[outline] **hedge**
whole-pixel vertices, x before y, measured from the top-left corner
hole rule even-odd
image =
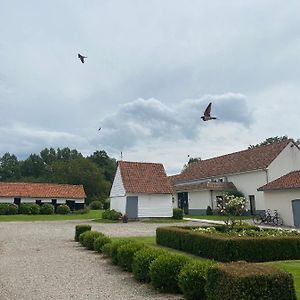
[[[117,249],[117,257],[118,265],[122,267],[122,269],[127,271],[132,272],[132,266],[133,260],[135,253],[145,247],[146,246],[142,243],[136,242],[133,242],[123,245]]]
[[[133,257],[132,269],[134,277],[139,281],[144,282],[150,282],[150,274],[149,276],[150,268],[150,264],[157,258],[162,255],[167,253],[167,251],[162,249],[161,249],[146,247],[135,253],[134,259]]]
[[[36,215],[40,213],[40,208],[38,204],[32,203],[21,203],[19,207],[19,214],[34,215]]]
[[[224,262],[237,261],[259,262],[279,260],[287,260],[300,259],[300,237],[229,237],[217,235],[194,232],[188,228],[169,226],[171,227],[161,227],[156,229],[156,242],[161,245],[190,253],[196,255]]]
[[[79,238],[80,234],[91,230],[91,226],[90,225],[82,224],[78,224],[80,225],[76,225],[75,228],[75,241],[79,241]]]
[[[110,251],[110,255],[112,263],[116,265],[118,264],[118,258],[117,254],[118,248],[126,244],[133,242],[132,240],[124,239],[118,239],[120,240],[113,241],[111,244]]]
[[[121,213],[114,210],[115,209],[109,210],[110,209],[106,210],[102,213],[102,218],[104,219],[115,220],[119,220],[122,216],[122,214]]]
[[[11,204],[7,203],[1,203],[0,206],[0,215],[14,215],[18,213],[18,206],[16,204],[10,203]]]
[[[111,251],[112,243],[107,243],[105,244],[104,244],[101,250],[103,255],[107,257],[110,257],[111,255]]]
[[[218,264],[211,268],[208,272],[207,284],[206,288],[207,292],[207,298],[210,300],[254,300],[258,299],[287,300],[295,300],[296,296],[292,276],[288,273],[272,267],[260,264],[237,262],[233,263],[227,264]]]
[[[64,204],[60,204],[62,205],[58,205],[56,209],[56,213],[59,214],[66,215],[70,213],[71,211],[68,205]]]
[[[183,218],[183,210],[179,208],[173,208],[173,219],[182,220]]]
[[[40,214],[49,215],[50,215],[54,214],[54,210],[55,210],[53,205],[48,203],[44,204],[40,207]]]
[[[79,240],[83,246],[90,250],[94,250],[94,243],[95,239],[99,237],[99,236],[103,236],[103,233],[95,231],[86,231],[79,236]]]
[[[105,244],[110,243],[111,243],[111,239],[108,236],[102,235],[98,237],[94,240],[94,244],[93,246],[94,250],[100,253],[102,253],[102,249]]]

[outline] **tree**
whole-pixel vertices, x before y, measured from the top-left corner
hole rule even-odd
[[[268,138],[264,141],[258,144],[254,145],[249,145],[248,149],[252,149],[260,146],[269,145],[271,144],[280,142],[285,141],[289,139],[288,136],[284,135],[285,136],[277,136]],[[300,140],[298,139],[293,141],[298,145],[300,144]]]
[[[16,156],[12,154],[12,155],[9,153],[5,153],[0,160],[0,180],[2,181],[17,180],[19,179],[21,175],[20,168],[20,164]]]
[[[33,177],[37,178],[42,176],[45,175],[46,171],[46,166],[43,160],[40,156],[35,154],[31,154],[25,161],[21,162],[21,175],[24,177]]]

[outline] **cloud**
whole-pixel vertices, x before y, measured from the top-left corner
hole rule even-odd
[[[198,99],[194,99],[184,100],[171,106],[164,103],[156,99],[138,99],[121,105],[117,111],[100,122],[102,129],[99,139],[111,149],[122,149],[131,148],[139,143],[152,140],[171,141],[178,139],[185,139],[189,140],[197,138],[206,127],[210,126],[210,122],[204,123],[200,117],[203,112],[210,101],[214,102],[212,114],[218,116],[219,120],[215,121],[218,126],[222,127],[224,123],[237,123],[247,127],[252,121],[252,113],[247,104],[246,96],[235,93],[227,93],[220,95],[206,95]]]

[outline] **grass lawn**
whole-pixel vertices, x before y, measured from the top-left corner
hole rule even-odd
[[[178,220],[171,218],[154,218],[150,219],[146,219],[141,221],[144,223],[173,223],[184,222],[188,222],[185,220]]]
[[[188,218],[201,219],[211,220],[215,220],[219,221],[226,220],[227,218],[226,216],[214,215],[185,215],[184,217]],[[253,219],[253,216],[242,216],[241,219],[244,220]],[[235,219],[239,219],[237,216]]]
[[[71,220],[80,220],[93,219],[97,219],[101,218],[103,210],[90,210],[88,213],[84,214],[79,214],[59,215],[56,214],[52,215],[0,215],[0,222],[19,221],[50,221]]]

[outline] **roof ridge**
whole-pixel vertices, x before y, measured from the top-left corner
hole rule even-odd
[[[39,182],[12,182],[0,181],[0,184],[37,184],[48,185],[52,185],[69,186],[83,186],[83,184],[75,184],[59,183]]]
[[[161,163],[145,162],[132,161],[128,161],[120,160],[116,162],[119,163],[124,163],[122,162],[126,163],[130,163],[145,164],[149,164],[160,165],[164,165]]]

